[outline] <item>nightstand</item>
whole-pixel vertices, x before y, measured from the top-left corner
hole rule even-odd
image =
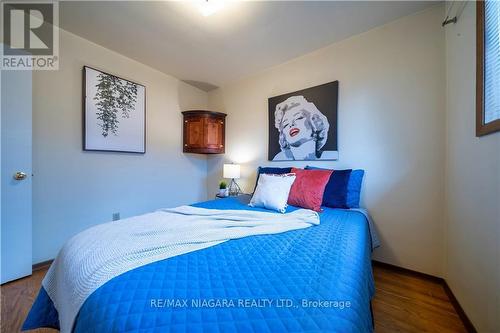
[[[217,193],[215,196],[216,199],[234,198],[245,196],[251,196],[251,194],[241,193],[237,195],[227,196],[221,196],[221,195]]]

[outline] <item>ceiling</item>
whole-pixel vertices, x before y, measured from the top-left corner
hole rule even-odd
[[[292,59],[333,43],[433,5],[433,1],[341,1],[291,1],[227,2],[222,10],[208,17],[202,16],[193,1],[155,1],[151,2],[137,1],[62,1],[60,5],[60,24],[62,28],[82,37],[199,87],[206,91]]]

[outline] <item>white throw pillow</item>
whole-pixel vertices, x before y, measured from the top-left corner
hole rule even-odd
[[[259,178],[258,183],[251,200],[248,206],[257,207],[261,207],[278,211],[279,212],[284,213],[287,207],[287,203],[291,187],[296,177],[292,172],[288,174],[282,174],[278,175],[274,174],[261,174]]]

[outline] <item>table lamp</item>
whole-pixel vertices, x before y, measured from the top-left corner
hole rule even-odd
[[[239,194],[242,193],[242,192],[239,186],[235,181],[235,179],[239,179],[240,177],[240,165],[236,164],[224,164],[223,167],[223,178],[231,179],[231,181],[228,190],[229,188],[229,194],[230,196],[234,196]]]

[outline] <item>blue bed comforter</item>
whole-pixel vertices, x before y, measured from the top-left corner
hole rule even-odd
[[[95,291],[85,302],[80,311],[74,327],[74,332],[313,332],[369,332],[373,331],[370,301],[374,293],[374,285],[371,267],[371,242],[369,225],[363,212],[324,208],[319,226],[273,235],[255,236],[229,241],[212,247],[149,264],[132,270],[114,278]],[[42,287],[22,329],[45,327],[59,328],[57,312],[46,292]],[[195,205],[202,208],[262,210],[247,206],[244,197],[203,202]],[[289,211],[297,208],[289,207]]]

